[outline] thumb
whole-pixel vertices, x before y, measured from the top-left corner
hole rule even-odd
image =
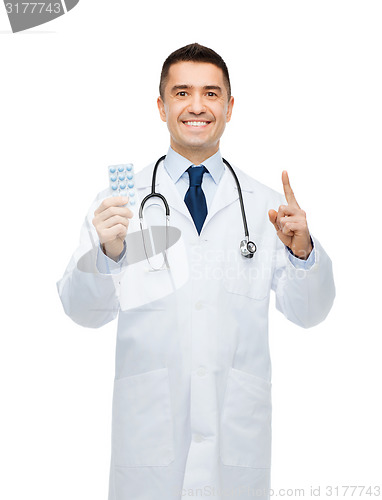
[[[277,226],[276,221],[277,220],[278,212],[272,209],[268,211],[268,214],[270,222],[273,224],[277,232],[278,230],[279,232],[279,227]]]

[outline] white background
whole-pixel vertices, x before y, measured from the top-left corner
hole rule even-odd
[[[305,488],[305,496],[310,496],[310,486],[321,487],[321,497],[327,485],[382,485],[381,370],[380,218],[382,82],[381,61],[382,33],[382,7],[380,1],[247,1],[192,2],[105,0],[83,0],[64,17],[24,33],[12,34],[5,11],[0,5],[0,115],[2,314],[0,357],[1,396],[0,433],[1,474],[0,497],[8,500],[34,498],[41,500],[105,500],[107,492],[110,446],[111,405],[116,322],[97,330],[81,328],[64,315],[55,286],[77,244],[83,218],[96,193],[107,186],[106,165],[134,161],[137,171],[166,152],[169,142],[167,129],[157,114],[156,103],[161,65],[170,52],[195,40],[220,52],[229,67],[235,99],[234,113],[220,146],[227,159],[267,185],[281,191],[281,171],[287,168],[298,202],[307,211],[310,228],[332,258],[337,290],[335,305],[326,321],[311,330],[302,330],[282,317],[271,302],[270,337],[273,365],[273,488]]]

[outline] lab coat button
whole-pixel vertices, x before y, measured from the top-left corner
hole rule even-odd
[[[199,435],[201,434],[196,434],[194,437],[194,442],[199,443],[203,441],[203,436]]]
[[[198,376],[203,377],[206,373],[206,369],[202,367],[200,367],[197,371]]]
[[[195,305],[195,307],[197,310],[201,310],[203,307],[203,303],[202,301],[198,301]]]

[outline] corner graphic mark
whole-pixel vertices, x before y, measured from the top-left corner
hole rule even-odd
[[[16,0],[4,0],[6,10],[11,26],[13,33],[26,30],[48,22],[65,14],[76,6],[79,2],[79,0],[55,0],[51,2],[23,2]]]

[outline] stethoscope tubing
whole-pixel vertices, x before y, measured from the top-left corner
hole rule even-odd
[[[154,167],[153,173],[152,176],[152,182],[151,193],[150,193],[142,200],[139,211],[139,219],[143,219],[143,209],[145,204],[150,198],[155,197],[159,197],[163,202],[165,207],[166,213],[166,217],[169,217],[170,213],[170,211],[168,203],[166,199],[162,194],[158,193],[155,192],[156,175],[157,169],[159,165],[166,157],[166,154],[158,159]]]
[[[166,216],[170,216],[170,211],[168,203],[165,197],[161,194],[155,191],[156,177],[157,170],[159,165],[166,157],[166,154],[158,159],[154,167],[152,177],[152,183],[151,192],[142,200],[139,211],[139,218],[142,219],[143,215],[143,209],[145,204],[150,198],[155,197],[159,197],[163,201],[165,208],[166,212]],[[229,162],[223,158],[222,160],[231,172],[234,178],[238,191],[243,223],[245,236],[249,240],[249,234],[246,217],[244,205],[241,188],[239,181],[235,172]]]
[[[244,205],[241,188],[239,181],[235,172],[234,172],[233,168],[228,161],[223,158],[223,161],[230,170],[235,180],[238,191],[240,204],[244,229],[245,236],[249,241],[249,234],[246,217]]]
[[[239,196],[242,218],[245,236],[245,240],[241,240],[240,247],[241,254],[245,257],[252,258],[257,249],[255,243],[249,240],[249,234],[246,217],[241,187],[237,176],[229,162],[223,158],[223,162],[231,172],[234,178]],[[156,175],[159,164],[167,157],[164,155],[158,159],[154,167],[152,177],[152,183],[151,192],[142,201],[139,210],[139,218],[142,231],[142,238],[143,236],[143,209],[146,202],[153,197],[158,197],[163,201],[166,212],[166,239],[167,237],[167,229],[170,215],[170,211],[168,203],[165,197],[161,194],[155,191]],[[158,269],[153,269],[154,270],[160,270]]]

